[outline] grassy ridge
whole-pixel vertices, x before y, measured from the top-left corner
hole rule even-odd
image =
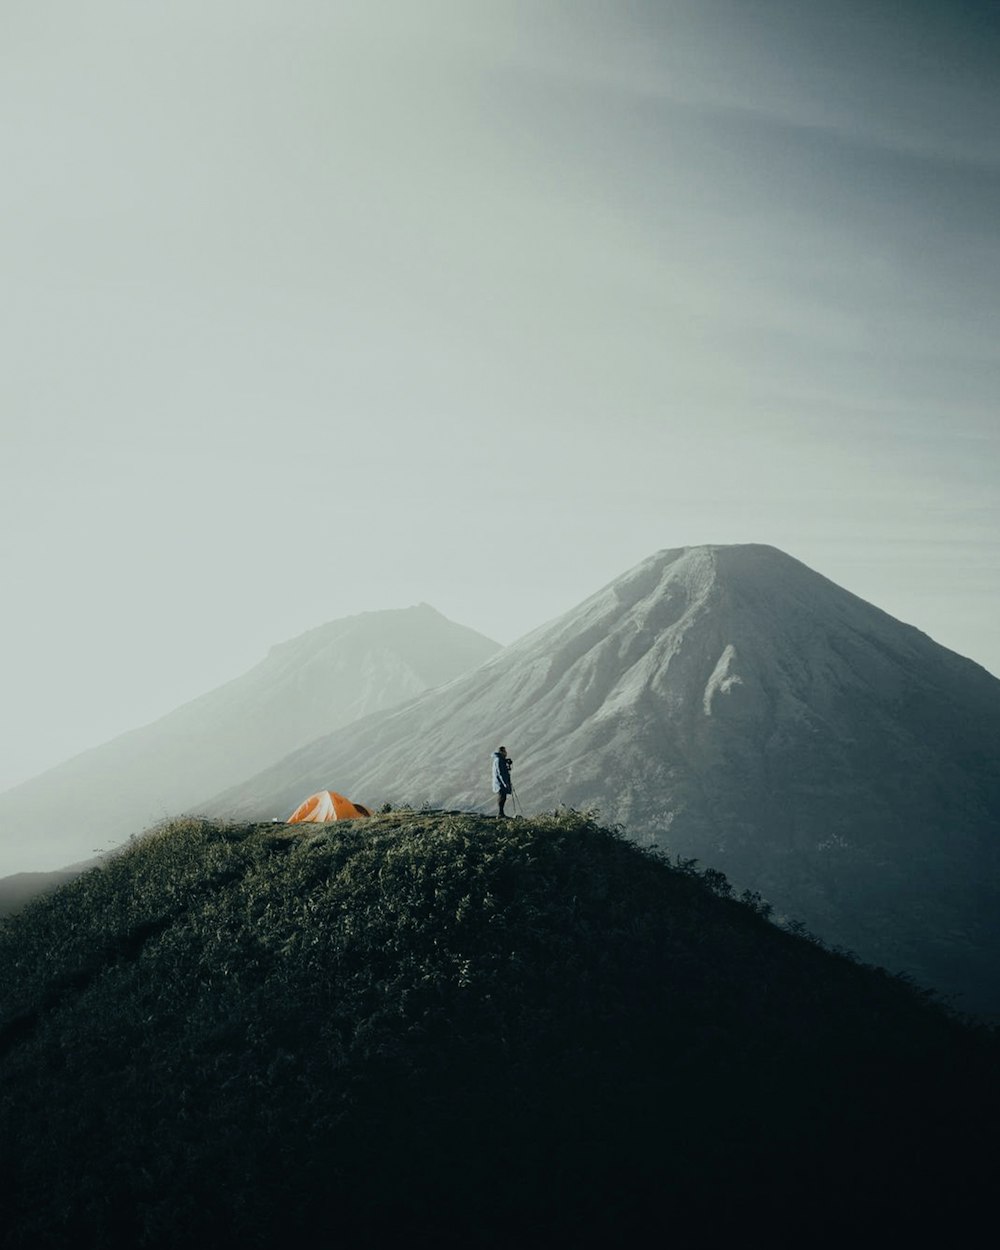
[[[995,1039],[953,1020],[902,983],[771,926],[757,908],[725,897],[725,881],[666,864],[577,814],[503,823],[454,813],[395,813],[318,830],[176,822],[0,926],[0,1169],[17,1187],[6,1227],[10,1246],[278,1246],[321,1225],[335,1242],[451,1244],[494,1246],[648,1238],[651,1229],[767,1237],[869,1226],[955,1231],[983,1209],[998,1117]]]

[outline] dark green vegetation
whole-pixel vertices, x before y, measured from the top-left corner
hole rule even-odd
[[[175,823],[1,926],[0,1173],[13,1193],[4,1222],[10,1246],[267,1247],[298,1244],[467,1246],[710,1243],[727,1234],[743,1243],[810,1244],[849,1233],[852,1242],[937,1228],[955,1240],[987,1210],[998,1133],[997,1048],[993,1034],[958,1023],[901,982],[770,925],[759,906],[727,898],[724,879],[664,863],[575,813],[524,822],[435,813],[396,813],[322,829]]]

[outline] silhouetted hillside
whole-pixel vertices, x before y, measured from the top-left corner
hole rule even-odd
[[[402,812],[329,827],[229,826],[179,821],[0,925],[0,1171],[11,1194],[4,1225],[10,1247],[274,1247],[300,1244],[437,1246],[733,1244],[810,1245],[940,1232],[959,1244],[988,1208],[999,1114],[993,1035],[961,1025],[901,982],[772,926],[758,901],[734,902],[722,877],[669,865],[576,814],[502,823],[460,814]]]

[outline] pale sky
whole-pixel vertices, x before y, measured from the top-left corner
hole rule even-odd
[[[1000,420],[1000,10],[992,4],[913,0],[604,0],[0,0],[0,259],[3,368],[0,372],[0,562],[4,600],[0,671],[0,788],[153,718],[254,665],[272,644],[346,613],[425,602],[505,643],[558,614],[657,549],[707,542],[768,542],[1000,675]]]

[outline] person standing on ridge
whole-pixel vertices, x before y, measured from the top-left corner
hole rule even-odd
[[[504,808],[507,796],[513,792],[510,772],[513,762],[507,754],[506,748],[501,745],[492,757],[492,788],[498,797],[498,807],[497,818],[503,818],[505,814]]]

